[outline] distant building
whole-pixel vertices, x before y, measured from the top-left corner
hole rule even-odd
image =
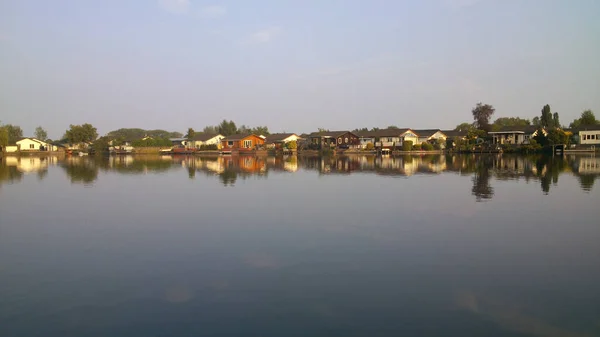
[[[586,125],[578,127],[575,131],[578,136],[578,140],[579,144],[586,145],[600,145],[600,125]]]
[[[319,132],[311,133],[308,137],[311,144],[312,145],[319,148],[329,148],[333,147],[340,148],[360,148],[360,142],[359,137],[355,134],[349,131],[325,131],[323,132]]]
[[[499,129],[501,130],[488,132],[488,134],[492,136],[493,142],[495,144],[503,144],[520,145],[529,144],[530,140],[536,136],[538,132],[538,127],[532,125],[528,126],[506,126]],[[542,129],[542,132],[547,135],[546,129]]]
[[[300,138],[297,134],[293,133],[274,133],[274,134],[267,135],[265,139],[265,143],[267,148],[279,148],[286,144],[290,142],[295,141],[297,142]]]

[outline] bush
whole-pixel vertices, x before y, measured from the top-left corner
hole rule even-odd
[[[427,142],[425,142],[421,144],[421,147],[423,151],[432,151],[434,148],[435,147],[431,144]]]
[[[285,145],[286,148],[291,150],[296,149],[297,149],[297,142],[295,141],[291,141],[286,144]]]
[[[211,151],[218,150],[218,148],[217,144],[207,144],[205,145],[201,145],[199,148],[199,150],[204,151]]]
[[[365,149],[370,151],[374,149],[374,144],[369,142],[368,144],[367,142]]]
[[[422,147],[421,144],[417,144],[412,147],[412,151],[421,151]]]
[[[413,142],[411,141],[404,141],[402,145],[402,151],[411,151],[413,148]]]

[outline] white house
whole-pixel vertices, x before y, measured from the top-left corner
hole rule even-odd
[[[404,141],[410,141],[414,144],[417,144],[418,140],[418,134],[414,131],[408,128],[401,129],[393,128],[389,128],[387,129],[372,131],[366,131],[358,132],[360,143],[363,148],[369,143],[372,143],[375,147],[382,148],[391,148],[394,146],[402,146]]]
[[[265,139],[265,143],[267,148],[275,148],[284,144],[294,141],[298,142],[300,138],[297,134],[293,133],[274,133],[274,134],[267,135]]]
[[[531,139],[537,135],[538,130],[537,126],[518,126],[502,127],[501,130],[488,132],[488,134],[492,136],[494,144],[507,144],[518,145],[529,144]],[[542,129],[543,135],[547,135],[546,129]]]
[[[221,140],[225,138],[225,136],[218,134],[203,133],[199,133],[194,136],[194,137],[189,147],[194,147],[192,148],[200,149],[201,146],[214,145],[215,145],[219,148],[221,145]]]
[[[444,145],[447,138],[447,135],[442,132],[441,130],[437,129],[424,129],[420,130],[414,130],[414,131],[418,136],[418,140],[417,144],[421,144],[425,142],[429,142],[432,143],[440,141],[441,141]]]
[[[16,145],[19,147],[20,151],[57,151],[57,147],[53,145],[37,139],[33,138],[24,138],[16,142]]]
[[[600,145],[600,125],[588,125],[586,126],[582,126],[578,128],[579,143],[585,145]]]

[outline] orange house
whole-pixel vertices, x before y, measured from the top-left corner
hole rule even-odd
[[[263,147],[265,143],[264,139],[254,134],[238,134],[236,135],[232,135],[225,138],[221,140],[222,146],[222,150],[225,151],[237,150],[241,152],[242,151],[250,151],[258,149],[259,147]]]

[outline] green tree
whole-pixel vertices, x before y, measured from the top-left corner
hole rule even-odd
[[[491,129],[490,120],[495,111],[495,109],[492,105],[484,104],[480,102],[472,109],[472,114],[477,128],[489,132]]]
[[[292,150],[297,149],[297,143],[294,139],[294,141],[291,141],[286,144],[287,149],[288,149]]]
[[[412,151],[413,147],[413,142],[411,141],[404,141],[402,145],[402,151]]]
[[[270,134],[267,126],[258,126],[251,129],[251,132],[257,135],[265,135],[265,136]]]
[[[400,128],[394,125],[390,125],[386,127],[388,128],[386,129],[398,129]]]
[[[9,139],[8,132],[7,128],[0,123],[0,146],[7,146],[9,142]]]
[[[497,130],[503,127],[523,126],[527,126],[531,124],[529,120],[527,119],[522,119],[518,117],[501,117],[497,119],[493,122],[492,128],[496,130]]]
[[[571,128],[575,128],[579,127],[583,125],[593,125],[600,124],[600,121],[596,119],[594,114],[593,111],[588,109],[582,112],[580,117],[579,119],[575,119],[570,125]]]
[[[238,130],[236,125],[231,119],[229,122],[224,119],[219,125],[218,127],[219,133],[225,136],[229,136],[238,133]]]
[[[532,125],[537,126],[535,127],[539,127],[541,126],[541,122],[539,117],[537,116],[532,119]]]
[[[90,124],[86,123],[81,125],[73,125],[71,124],[69,129],[65,133],[65,137],[70,143],[75,144],[86,142],[92,142],[97,139],[98,136],[97,129]]]
[[[134,140],[141,139],[146,137],[157,138],[178,138],[183,137],[183,134],[179,132],[171,132],[164,130],[159,129],[153,130],[147,130],[139,128],[122,128],[117,130],[111,131],[105,135],[112,139],[120,138],[132,141]]]
[[[44,141],[47,140],[47,133],[41,126],[37,126],[39,127],[36,127],[35,132],[34,134],[36,139]]]
[[[559,119],[559,115],[558,112],[555,112],[553,115],[553,123],[555,128],[560,128],[561,126]]]
[[[547,104],[542,108],[541,112],[541,116],[540,121],[542,127],[549,128],[553,128],[554,126],[554,121],[550,106]]]
[[[188,147],[191,147],[191,143],[193,140],[195,136],[195,132],[193,128],[188,128],[188,130],[185,136],[185,137],[187,141]]]
[[[460,124],[455,127],[455,131],[467,131],[471,130],[475,128],[472,123],[469,123],[465,122]]]
[[[216,126],[205,126],[202,132],[208,134],[215,134],[219,133],[218,127]]]
[[[14,145],[19,139],[23,138],[23,133],[22,129],[18,126],[10,124],[7,124],[2,126],[3,131],[6,135],[7,140],[7,144],[5,145]]]

